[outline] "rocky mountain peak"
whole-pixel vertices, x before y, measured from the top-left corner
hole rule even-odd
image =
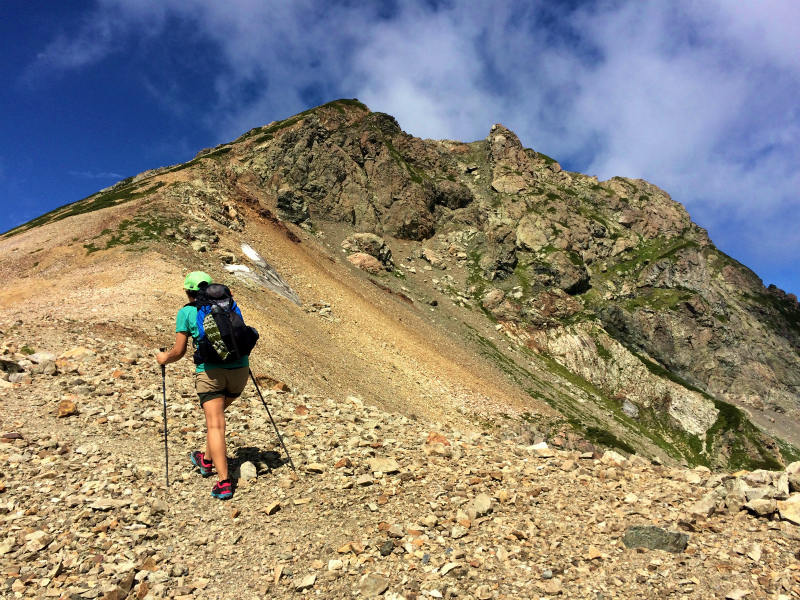
[[[319,297],[300,304],[315,307],[314,317],[337,314],[334,297],[349,298],[359,314],[368,309],[383,328],[401,327],[400,337],[426,330],[413,349],[451,374],[486,369],[486,377],[469,378],[470,384],[431,386],[427,409],[480,421],[501,413],[520,420],[524,414],[555,414],[585,443],[611,446],[669,464],[703,465],[711,468],[778,467],[791,461],[800,438],[791,425],[800,401],[800,314],[795,297],[765,288],[756,275],[714,247],[707,234],[668,193],[645,181],[616,177],[607,181],[563,170],[555,159],[527,147],[504,125],[495,124],[486,139],[472,142],[424,140],[406,134],[392,116],[372,111],[356,100],[339,100],[250,131],[233,142],[203,151],[189,163],[152,170],[42,217],[3,236],[3,267],[21,298],[29,298],[26,277],[69,277],[59,257],[76,252],[72,264],[105,272],[111,281],[125,258],[168,262],[177,273],[198,266],[223,273],[225,261],[240,263],[242,241],[258,249],[299,294],[313,288]],[[322,348],[363,367],[364,355],[382,366],[365,380],[350,376],[377,397],[413,413],[418,380],[404,374],[387,401],[377,383],[409,370],[404,353],[385,355],[390,343],[363,336],[353,317],[347,335],[314,327],[314,360],[331,364]],[[287,354],[307,361],[305,345],[297,342]],[[329,389],[329,380],[304,373],[313,386]],[[291,313],[295,329],[312,317]],[[263,304],[255,290],[248,291],[255,306]],[[497,398],[486,402],[463,401],[464,397]],[[269,240],[272,256],[256,240]],[[437,335],[448,341],[425,347]],[[292,281],[289,273],[312,273]],[[429,370],[427,382],[443,377]],[[19,243],[29,254],[11,252]],[[276,340],[292,337],[275,331]]]

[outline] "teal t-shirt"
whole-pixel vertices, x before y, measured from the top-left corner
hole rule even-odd
[[[191,336],[193,340],[195,349],[197,347],[199,338],[199,330],[197,326],[197,308],[193,306],[185,306],[177,313],[176,324],[176,332],[188,332]],[[249,367],[249,357],[246,356],[237,361],[222,364],[214,363],[202,363],[196,366],[196,372],[201,373],[208,369],[220,368],[231,369],[245,367]]]

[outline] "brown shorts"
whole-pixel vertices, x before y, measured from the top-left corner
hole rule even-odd
[[[196,374],[195,384],[197,393],[199,397],[201,407],[205,402],[219,397],[236,398],[240,396],[247,383],[250,371],[249,367],[240,367],[242,368],[230,369],[220,368],[210,369]]]

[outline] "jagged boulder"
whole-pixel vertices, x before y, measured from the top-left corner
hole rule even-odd
[[[371,256],[375,258],[381,266],[381,268],[389,271],[393,270],[394,266],[391,250],[382,237],[371,233],[356,233],[346,239],[342,243],[342,248],[349,253],[363,253]]]
[[[555,326],[562,320],[577,314],[581,310],[582,306],[563,290],[557,288],[541,292],[528,301],[523,312],[524,316],[533,324],[539,327],[548,326]]]
[[[532,155],[525,150],[516,135],[501,124],[495,124],[491,129],[489,135],[486,139],[489,145],[489,161],[493,168],[491,186],[494,191],[503,194],[516,195],[530,188],[537,181]]]
[[[434,232],[434,221],[432,213],[427,208],[427,201],[418,193],[413,193],[407,198],[394,202],[386,213],[384,220],[383,229],[386,234],[399,238],[413,240],[423,240],[432,236]]]
[[[525,250],[537,252],[547,246],[550,242],[550,236],[551,230],[549,221],[543,217],[533,212],[522,217],[516,229],[516,243],[518,248]]]
[[[509,321],[516,320],[521,314],[521,307],[519,304],[507,299],[505,294],[502,290],[494,288],[484,294],[482,298],[482,304],[494,317],[500,321]]]
[[[452,210],[460,209],[465,207],[474,200],[474,196],[471,190],[467,186],[448,180],[442,180],[435,183],[434,197],[436,204],[444,206]]]
[[[349,262],[360,269],[372,274],[379,274],[385,270],[383,265],[374,257],[368,254],[361,252],[355,252],[347,256]]]
[[[537,274],[545,276],[543,280],[546,284],[556,287],[571,295],[576,295],[588,291],[590,284],[590,276],[583,263],[575,260],[565,252],[559,251],[547,255],[547,262],[537,267]]]
[[[309,220],[309,210],[307,201],[302,195],[292,188],[283,188],[278,190],[277,199],[277,207],[281,218],[292,223],[298,224]]]
[[[487,279],[503,278],[512,273],[517,264],[518,260],[516,253],[516,236],[514,230],[506,225],[499,225],[486,233],[486,252],[480,261],[480,265]]]

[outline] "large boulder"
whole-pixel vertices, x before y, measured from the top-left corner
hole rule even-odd
[[[347,256],[349,262],[360,269],[372,274],[379,274],[385,270],[382,264],[374,257],[365,253],[357,252]]]
[[[626,547],[631,548],[646,548],[652,550],[662,550],[673,553],[681,553],[687,548],[689,536],[685,533],[669,531],[655,526],[632,526],[627,529],[623,537],[623,542]]]
[[[394,266],[391,250],[383,238],[372,233],[356,233],[346,239],[342,243],[342,248],[349,253],[362,253],[367,254],[373,257],[387,270],[392,270]]]
[[[582,310],[582,306],[563,290],[556,288],[539,293],[528,301],[523,313],[535,326],[558,325],[561,320],[571,317]]]
[[[453,210],[465,207],[474,199],[472,191],[466,186],[447,180],[442,180],[435,183],[434,196],[436,204],[445,206]]]
[[[500,321],[509,321],[516,320],[521,315],[521,308],[519,304],[513,302],[506,298],[505,293],[499,289],[491,289],[482,296],[482,304],[494,317]]]
[[[487,243],[486,252],[479,262],[488,280],[505,277],[512,273],[517,264],[518,260],[516,253],[516,234],[511,228],[505,225],[501,225],[489,230],[486,234]]]
[[[281,218],[292,223],[299,224],[309,219],[309,210],[307,201],[302,194],[291,188],[286,187],[279,190],[277,196],[277,207]]]
[[[435,233],[433,216],[424,204],[414,199],[402,199],[394,202],[386,214],[383,228],[385,233],[397,238],[412,240],[425,240]]]
[[[524,250],[537,252],[545,247],[549,244],[549,222],[539,215],[533,213],[523,216],[516,228],[516,241],[517,247]]]
[[[566,252],[558,251],[548,255],[546,264],[537,268],[537,272],[549,277],[550,281],[546,282],[562,290],[571,295],[576,295],[586,292],[590,287],[590,277],[584,264],[571,258]]]
[[[786,468],[785,473],[788,477],[788,482],[790,492],[800,492],[800,461],[789,464]]]

